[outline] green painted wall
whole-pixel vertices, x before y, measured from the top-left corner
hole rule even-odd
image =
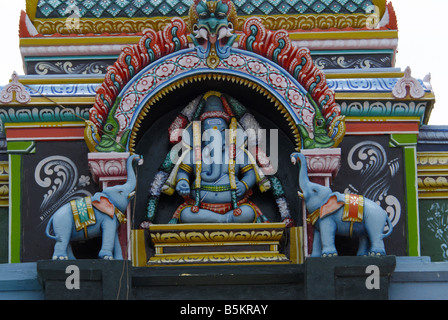
[[[436,199],[438,200],[429,199],[427,200],[419,200],[420,224],[421,256],[430,256],[433,261],[448,261],[448,199]]]
[[[8,212],[8,208],[6,208],[2,207],[1,209],[0,207],[0,263],[8,263],[8,249],[9,229],[9,224],[8,219],[9,221]]]

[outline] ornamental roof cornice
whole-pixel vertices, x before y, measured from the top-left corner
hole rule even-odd
[[[124,18],[128,19],[137,18],[170,17],[186,16],[190,7],[195,2],[192,0],[71,0],[67,1],[55,0],[28,0],[30,9],[34,9],[34,15],[32,18],[42,19],[65,18],[74,11],[80,18]],[[359,0],[233,0],[238,15],[242,16],[249,15],[285,15],[308,14],[354,14],[365,13],[372,6],[376,4],[384,10],[385,1]]]
[[[37,34],[47,35],[56,34],[85,34],[92,33],[96,34],[109,33],[136,33],[148,28],[155,30],[161,30],[174,17],[180,17],[186,21],[189,8],[193,0],[94,0],[27,0],[27,15]],[[373,11],[381,19],[386,13],[386,0],[233,0],[238,14],[236,30],[240,30],[244,22],[248,17],[257,16],[261,18],[265,26],[271,30],[287,29],[292,30],[336,29],[337,30],[350,28],[359,29],[366,28],[367,22]],[[75,31],[67,29],[67,20],[75,18],[80,22]],[[395,25],[395,14],[392,13],[388,25]],[[392,6],[387,4],[388,11],[393,12]]]

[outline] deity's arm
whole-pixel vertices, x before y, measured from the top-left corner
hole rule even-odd
[[[239,181],[245,186],[246,190],[247,191],[251,189],[256,183],[256,176],[253,165],[249,160],[248,156],[245,152],[241,152],[240,154],[239,152],[237,159],[239,162],[237,161],[238,165],[238,173],[240,177]]]
[[[190,180],[190,177],[193,171],[193,168],[189,165],[182,163],[181,162],[176,178],[176,182],[177,184],[180,180],[184,180],[188,182],[189,184]]]
[[[176,185],[176,191],[182,196],[187,196],[190,192],[190,178],[193,172],[193,166],[189,164],[188,164],[184,161],[182,161],[182,162],[179,166],[175,181]],[[188,156],[187,154],[187,158],[188,160]]]

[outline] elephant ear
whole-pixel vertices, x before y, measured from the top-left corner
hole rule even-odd
[[[110,202],[108,198],[104,196],[99,196],[100,199],[98,200],[92,198],[92,204],[95,208],[111,217],[113,220],[115,209],[114,205]]]
[[[320,217],[322,218],[330,214],[331,214],[343,206],[344,206],[345,202],[344,201],[340,201],[336,195],[332,195],[325,204],[321,206],[320,211]]]

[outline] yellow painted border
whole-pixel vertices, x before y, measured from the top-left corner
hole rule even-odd
[[[14,129],[21,128],[49,128],[70,127],[85,127],[85,122],[78,121],[76,122],[70,122],[67,121],[63,122],[33,122],[7,123],[4,125],[5,129],[12,128],[16,128]]]
[[[49,78],[45,77],[38,76],[28,77],[19,77],[19,82],[25,85],[32,85],[53,84],[96,84],[100,85],[103,83],[105,75],[99,75],[92,77],[85,77],[87,78],[79,77],[74,77],[67,74],[66,77]]]
[[[162,231],[175,229],[178,230],[208,230],[212,228],[216,229],[217,224],[208,223],[210,224],[204,223],[206,224],[177,224],[174,226],[171,224],[160,224],[154,225],[156,224],[150,226],[151,230],[157,231],[158,230]],[[285,228],[285,223],[273,223],[265,224],[243,223],[238,223],[236,224],[223,224],[219,225],[219,229],[224,230],[247,229],[264,229],[268,228],[270,229],[281,228]]]
[[[346,31],[331,31],[331,32],[323,30],[318,32],[306,31],[300,30],[300,32],[290,31],[290,39],[294,41],[301,40],[342,40],[347,39],[351,40],[353,39],[357,40],[362,39],[398,39],[398,31],[392,30],[372,30],[352,31],[354,30]]]
[[[21,38],[19,42],[20,47],[37,46],[46,46],[55,45],[62,46],[85,45],[108,44],[121,44],[125,45],[132,44],[136,44],[141,38],[141,36],[113,36],[115,35],[102,36],[88,37],[80,35],[76,37],[70,36],[61,36],[48,38],[48,37]]]

